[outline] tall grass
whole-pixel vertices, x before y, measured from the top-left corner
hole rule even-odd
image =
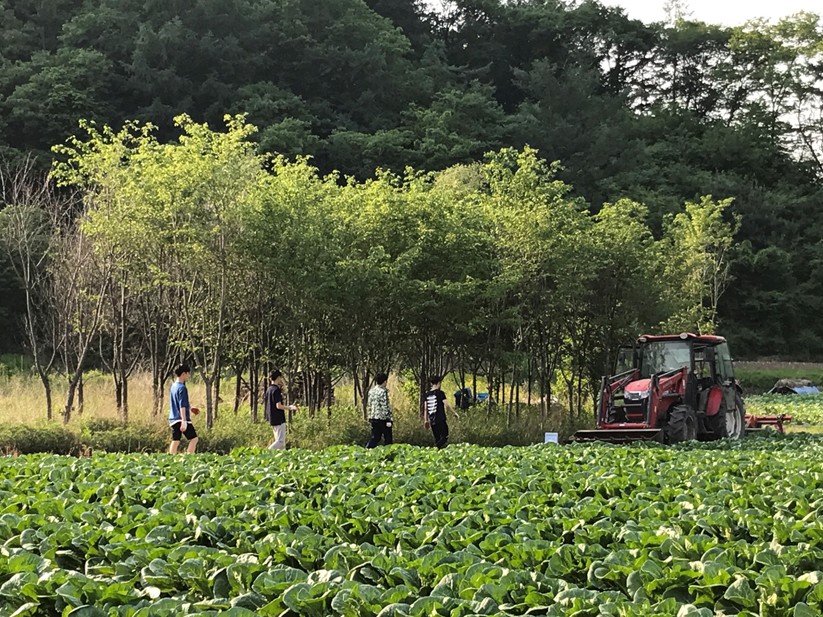
[[[115,404],[112,377],[91,371],[84,376],[84,408],[82,416],[75,407],[71,421],[65,428],[77,437],[82,445],[97,450],[136,451],[161,451],[167,447],[169,437],[167,419],[168,408],[164,401],[163,412],[153,416],[150,376],[138,373],[129,383],[129,426],[121,425]],[[505,409],[478,405],[460,413],[460,419],[449,418],[451,443],[465,442],[492,446],[525,445],[542,442],[545,431],[557,432],[565,439],[578,428],[589,424],[590,419],[574,420],[559,408],[553,408],[547,418],[541,419],[538,406],[523,400],[518,418],[513,412],[509,418]],[[370,428],[360,409],[353,406],[353,386],[345,383],[335,389],[336,404],[329,410],[322,408],[312,419],[305,408],[295,414],[288,428],[288,446],[316,449],[341,444],[365,444],[369,437]],[[272,439],[271,430],[262,419],[262,405],[260,411],[261,422],[252,423],[248,400],[243,403],[235,415],[233,407],[234,385],[232,380],[225,380],[216,425],[209,431],[205,430],[203,414],[195,420],[202,450],[224,452],[240,446],[265,447]],[[45,397],[40,380],[28,373],[0,376],[0,424],[39,428],[45,439]],[[429,446],[434,442],[431,433],[424,428],[417,412],[417,390],[406,381],[393,376],[389,382],[390,396],[394,409],[394,442]],[[55,419],[58,424],[64,401],[65,383],[55,376],[52,380]],[[188,383],[190,398],[194,406],[204,407],[205,389],[198,379],[194,378]],[[26,448],[38,448],[29,430],[14,434],[25,437]],[[453,380],[445,380],[444,389],[451,400],[457,385]],[[6,447],[13,450],[15,442],[9,432]]]

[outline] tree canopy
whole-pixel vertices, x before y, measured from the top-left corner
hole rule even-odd
[[[561,262],[574,265],[563,276],[601,291],[581,301],[584,309],[624,302],[628,293],[668,302],[666,315],[694,315],[695,306],[668,295],[661,280],[678,280],[666,257],[697,242],[686,230],[684,203],[720,205],[702,229],[738,229],[734,242],[724,246],[724,292],[716,301],[701,295],[738,356],[777,355],[807,358],[823,353],[823,323],[816,319],[823,294],[823,23],[808,12],[774,23],[758,20],[737,28],[694,22],[685,14],[667,24],[643,24],[597,2],[452,0],[436,13],[419,0],[250,0],[173,2],[0,0],[0,153],[11,162],[35,154],[44,170],[55,159],[51,147],[78,133],[79,119],[113,127],[157,126],[151,137],[129,132],[128,150],[171,157],[185,147],[178,135],[202,126],[223,127],[223,115],[247,114],[238,126],[255,126],[241,150],[250,176],[224,178],[216,161],[165,161],[162,175],[145,168],[111,207],[120,207],[141,190],[140,208],[155,208],[147,219],[124,222],[120,233],[173,216],[170,203],[183,208],[162,183],[163,173],[184,179],[183,164],[199,179],[178,187],[191,200],[202,191],[243,195],[246,179],[268,197],[248,200],[248,209],[281,209],[280,191],[307,192],[294,207],[262,221],[305,221],[305,232],[282,240],[291,249],[292,270],[265,284],[299,285],[304,322],[333,333],[346,319],[320,311],[311,294],[328,293],[330,272],[346,280],[336,284],[335,306],[356,305],[353,319],[376,320],[388,328],[420,329],[430,288],[423,282],[373,306],[354,300],[374,297],[375,286],[416,279],[427,265],[417,262],[426,231],[446,239],[430,257],[444,286],[442,330],[469,342],[481,329],[460,319],[466,303],[514,328],[518,320],[483,281],[503,281],[533,318],[551,325],[559,320],[542,302],[561,282],[547,279],[524,291],[514,281]],[[275,234],[280,222],[233,228],[215,204],[186,241],[206,232],[214,221],[240,245],[258,234]],[[23,296],[7,255],[0,264],[0,289],[11,288],[0,303],[0,320],[12,325],[22,316]],[[520,202],[517,156],[542,160],[534,208]],[[196,271],[182,264],[174,276],[210,275],[241,266],[218,254]],[[562,219],[578,229],[574,247],[548,211],[557,199],[572,206]],[[402,324],[380,314],[395,302],[421,303]],[[152,254],[119,246],[114,238],[107,238],[113,268],[128,250],[147,260]],[[384,353],[366,334],[355,343],[360,354]],[[329,220],[339,234],[321,255]],[[637,314],[604,316],[627,327]],[[217,344],[207,332],[219,324],[202,322],[202,336]],[[284,156],[258,166],[260,154]],[[190,119],[179,128],[173,120],[184,113]],[[283,188],[282,175],[302,188]],[[580,263],[574,251],[588,255],[592,263]],[[398,208],[415,213],[392,219]],[[344,352],[317,348],[316,355]],[[506,182],[505,197],[493,191]]]

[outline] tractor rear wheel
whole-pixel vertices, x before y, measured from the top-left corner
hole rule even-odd
[[[724,400],[717,414],[706,418],[707,426],[711,432],[713,439],[719,439],[728,438],[736,440],[742,439],[745,433],[745,411],[742,399],[736,393],[734,407],[729,409]]]
[[[666,439],[667,443],[673,444],[697,439],[697,417],[695,411],[688,405],[678,405],[673,407],[669,413],[668,421],[665,430]]]

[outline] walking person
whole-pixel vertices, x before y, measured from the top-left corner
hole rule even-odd
[[[431,386],[425,396],[425,417],[424,426],[427,430],[431,428],[437,448],[442,449],[447,445],[449,432],[446,415],[446,409],[452,412],[455,418],[459,418],[458,414],[450,404],[445,393],[441,389],[441,384],[442,378],[439,376],[432,376],[429,381]]]
[[[191,368],[186,364],[180,364],[174,371],[176,378],[170,389],[170,406],[169,423],[172,435],[169,453],[176,454],[179,448],[181,439],[184,434],[188,441],[187,454],[195,454],[198,441],[197,433],[191,421],[191,413],[198,414],[199,410],[190,406],[186,383],[190,376]]]
[[[392,413],[387,386],[388,375],[384,373],[378,373],[375,378],[376,384],[368,391],[368,416],[371,426],[371,438],[367,444],[366,448],[375,448],[383,438],[385,445],[393,444],[392,427]]]
[[[274,437],[274,441],[267,447],[271,450],[286,450],[286,410],[297,411],[298,407],[295,405],[285,405],[283,401],[282,392],[283,381],[281,372],[278,369],[271,373],[269,378],[270,384],[265,394],[264,401],[264,411],[267,419],[272,427]]]

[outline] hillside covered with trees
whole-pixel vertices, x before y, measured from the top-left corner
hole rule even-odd
[[[728,286],[716,306],[701,297],[739,357],[777,355],[806,360],[823,352],[823,172],[823,24],[818,16],[804,13],[775,24],[756,22],[737,29],[680,20],[667,24],[646,25],[596,2],[455,0],[437,12],[409,0],[197,0],[190,2],[130,0],[0,0],[0,152],[9,167],[33,155],[42,171],[72,154],[51,149],[81,132],[79,119],[118,128],[130,121],[155,124],[156,147],[178,139],[182,131],[173,118],[186,113],[185,126],[225,130],[224,114],[244,114],[256,132],[237,119],[232,126],[255,144],[256,152],[310,158],[310,162],[275,163],[281,174],[312,178],[311,190],[342,191],[299,213],[317,246],[350,240],[358,261],[380,263],[369,234],[348,235],[346,177],[353,193],[426,194],[423,218],[453,227],[458,246],[445,248],[455,270],[431,276],[435,282],[488,278],[509,286],[501,297],[491,286],[471,290],[480,314],[506,342],[494,349],[500,370],[527,346],[518,319],[535,319],[567,264],[593,225],[592,241],[610,245],[586,256],[600,261],[588,275],[602,282],[569,296],[589,307],[601,300],[636,308],[621,326],[620,336],[639,326],[658,327],[690,303],[678,307],[671,290],[689,288],[677,270],[686,240],[675,232],[689,223],[683,204],[713,204],[724,220],[711,223],[736,232],[734,245],[702,246],[704,253],[722,249],[730,269],[719,273]],[[546,190],[573,213],[566,222],[583,228],[553,230],[550,244],[516,235],[525,229],[504,216],[521,190],[529,199]],[[5,254],[0,279],[0,318],[5,350],[24,347],[25,294]],[[542,297],[520,287],[537,260],[552,258],[553,278]],[[395,257],[413,249],[415,233],[399,224],[381,245]],[[73,170],[62,179],[99,196],[100,178]],[[443,329],[459,323],[460,297],[445,299]],[[507,174],[543,172],[528,188],[514,186]],[[306,268],[319,266],[304,243],[290,246]],[[459,331],[468,358],[479,324]],[[419,183],[405,168],[444,173]],[[335,246],[325,256],[339,267],[348,249]],[[320,280],[290,290],[328,291]],[[559,345],[575,345],[569,330],[559,330]],[[312,311],[310,306],[291,306],[289,318]],[[409,341],[422,325],[403,323]],[[369,183],[378,168],[396,173]],[[620,319],[606,307],[597,319]],[[406,225],[415,221],[414,207],[408,205]],[[527,248],[543,251],[537,256],[515,254]],[[339,233],[323,228],[335,216]],[[597,328],[574,336],[596,336]],[[409,303],[424,302],[410,292]],[[254,261],[241,265],[262,271]]]

